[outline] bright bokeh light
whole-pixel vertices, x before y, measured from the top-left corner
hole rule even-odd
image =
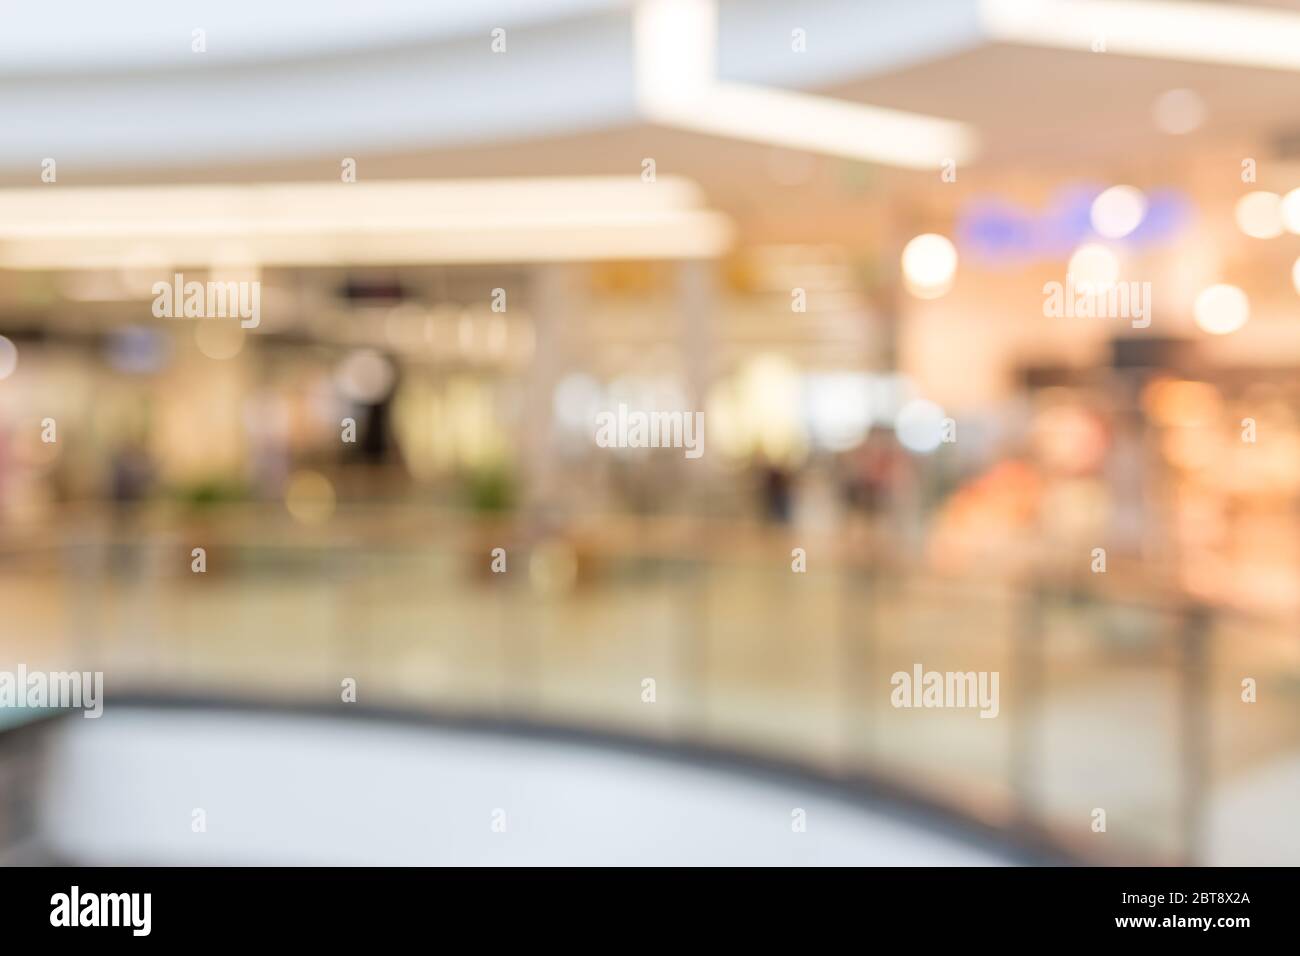
[[[952,242],[944,236],[931,233],[917,236],[907,243],[902,254],[901,261],[904,279],[909,291],[921,298],[936,298],[948,292],[952,285],[958,261],[957,252]]]
[[[1086,287],[1095,291],[1103,290],[1115,284],[1118,280],[1120,268],[1119,260],[1114,253],[1104,245],[1089,242],[1078,248],[1070,259],[1067,269],[1068,274],[1076,287]]]
[[[1280,214],[1283,227],[1288,231],[1294,233],[1300,233],[1300,188],[1296,188],[1283,195],[1280,206]]]
[[[1262,239],[1274,238],[1283,232],[1283,222],[1281,210],[1281,197],[1274,193],[1263,191],[1254,191],[1240,198],[1235,207],[1235,220],[1242,232],[1251,237]]]
[[[1249,318],[1249,303],[1246,295],[1240,288],[1226,284],[1217,284],[1202,291],[1197,297],[1194,307],[1194,315],[1197,325],[1206,332],[1217,335],[1228,334],[1241,328]]]
[[[376,404],[384,399],[390,392],[394,382],[395,374],[391,360],[373,349],[359,349],[350,353],[339,365],[335,378],[339,390],[350,400],[363,404]]]
[[[775,353],[764,353],[750,359],[734,374],[714,384],[706,402],[709,442],[729,457],[742,458],[753,455],[760,456],[771,462],[794,466],[801,464],[808,451],[808,441],[801,413],[801,377],[799,367],[786,356]]]
[[[820,447],[834,451],[844,451],[860,444],[870,428],[872,416],[871,382],[868,376],[861,373],[846,372],[811,374],[805,378],[803,386],[804,411],[815,443]]]
[[[1293,285],[1297,292],[1300,293],[1300,258],[1298,258],[1293,265],[1291,274]]]
[[[1148,204],[1145,195],[1134,186],[1120,185],[1109,188],[1098,195],[1091,206],[1090,217],[1092,228],[1102,237],[1114,239],[1124,237],[1138,227],[1146,213]]]
[[[1185,135],[1194,131],[1202,126],[1206,117],[1206,110],[1203,99],[1191,89],[1172,89],[1160,95],[1153,105],[1152,112],[1156,126],[1163,132],[1172,135]]]
[[[942,443],[944,415],[943,409],[933,402],[925,399],[915,399],[906,403],[900,410],[895,422],[896,435],[900,443],[909,450],[923,454],[933,452]]]

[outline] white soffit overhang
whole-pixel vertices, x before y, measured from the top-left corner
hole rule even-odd
[[[797,6],[754,0],[687,0],[722,27],[707,55],[718,66],[715,87],[694,115],[645,110],[645,90],[637,88],[638,14],[660,0],[564,0],[551,4],[487,0],[472,15],[425,14],[410,1],[367,7],[365,24],[337,4],[291,5],[304,20],[277,13],[256,32],[236,15],[207,17],[203,53],[192,52],[190,14],[117,11],[112,22],[90,19],[70,32],[65,17],[33,5],[0,42],[0,168],[30,171],[36,182],[43,159],[54,158],[62,172],[219,165],[486,145],[615,128],[653,121],[700,131],[893,164],[934,168],[946,159],[967,157],[973,137],[962,124],[804,94],[804,89],[892,68],[978,41],[967,0],[813,0]],[[815,55],[796,55],[790,46],[791,29],[804,24],[814,37]],[[492,30],[505,29],[505,53],[493,53]],[[700,51],[697,36],[683,38],[692,54]],[[128,27],[139,17],[144,31],[138,36]],[[356,27],[354,43],[347,45],[349,23]],[[234,0],[236,14],[249,0]]]
[[[1300,13],[1251,5],[1153,0],[744,0],[488,0],[466,5],[404,0],[358,6],[344,0],[286,1],[275,5],[235,0],[199,11],[158,0],[123,7],[73,0],[84,16],[63,6],[24,4],[8,16],[0,40],[0,165],[9,180],[39,182],[42,160],[56,159],[61,181],[117,169],[187,168],[380,154],[511,143],[653,122],[710,134],[900,166],[931,169],[975,155],[977,133],[957,118],[930,117],[810,94],[995,43],[1089,52],[1100,37],[1113,55],[1293,71],[1300,68]],[[656,11],[714,26],[677,33],[675,49],[648,41],[642,23]],[[657,72],[646,84],[645,58],[658,56],[697,81],[693,101],[670,72]],[[493,53],[492,30],[505,29],[506,53]],[[792,31],[806,30],[807,52],[793,50]],[[192,51],[192,30],[205,30],[205,53]]]
[[[715,0],[641,0],[635,15],[637,97],[642,114],[656,123],[704,133],[876,163],[919,169],[939,169],[945,162],[967,163],[977,151],[974,131],[960,122],[722,78],[718,68],[718,12]],[[795,28],[776,35],[791,48]]]

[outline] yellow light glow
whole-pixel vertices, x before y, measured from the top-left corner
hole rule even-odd
[[[327,521],[334,514],[336,498],[333,486],[325,476],[315,471],[304,470],[293,473],[285,491],[285,500],[286,508],[295,519],[304,525],[319,525]]]
[[[216,360],[224,360],[232,358],[240,353],[244,345],[246,333],[238,321],[227,319],[195,319],[194,338],[199,351],[208,358]]]
[[[808,439],[801,420],[801,383],[799,367],[785,356],[773,353],[765,353],[752,357],[734,374],[714,384],[709,394],[706,407],[711,441],[726,457],[739,458],[761,456],[769,461],[797,467],[808,454]]]
[[[1165,434],[1161,444],[1162,451],[1168,461],[1179,468],[1190,471],[1196,471],[1210,466],[1221,459],[1221,443],[1213,432],[1206,428],[1195,426],[1181,426],[1172,428]]]
[[[1205,425],[1214,423],[1222,412],[1222,399],[1217,388],[1210,383],[1162,378],[1152,382],[1144,389],[1142,397],[1144,409],[1152,419],[1163,425],[1178,426]]]

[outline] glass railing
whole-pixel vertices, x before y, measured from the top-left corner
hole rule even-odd
[[[163,694],[343,706],[344,682],[354,681],[358,707],[410,709],[541,723],[706,747],[804,766],[834,779],[888,788],[952,810],[1027,843],[1095,862],[1299,863],[1293,815],[1300,769],[1300,660],[1294,623],[1205,607],[1164,592],[1157,602],[1135,580],[1120,593],[1037,573],[945,575],[864,554],[811,552],[806,574],[792,572],[788,535],[709,526],[669,529],[643,522],[613,536],[528,536],[514,527],[384,511],[338,515],[325,531],[310,531],[265,516],[233,512],[190,525],[80,521],[28,538],[12,537],[0,556],[1,666],[105,671],[107,709],[116,695]],[[981,719],[978,708],[896,708],[890,675],[922,671],[998,673],[997,717]],[[491,571],[495,547],[505,548],[506,572]],[[1242,701],[1244,678],[1256,681],[1258,701]],[[204,547],[205,571],[192,571],[192,548]]]

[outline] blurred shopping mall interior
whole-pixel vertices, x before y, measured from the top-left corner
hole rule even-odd
[[[508,0],[104,5],[10,8],[0,33],[0,669],[104,672],[104,717],[0,708],[0,862],[861,862],[1300,863],[1300,28],[1300,2],[1103,0]],[[914,669],[1000,674],[998,713],[896,707],[890,675]],[[598,420],[623,408],[702,417],[701,452],[597,441]],[[517,843],[492,842],[497,808]]]

